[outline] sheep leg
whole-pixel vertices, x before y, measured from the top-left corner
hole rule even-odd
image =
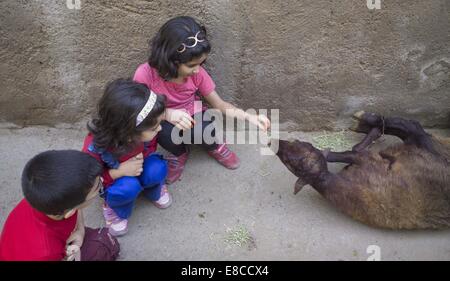
[[[387,128],[385,131],[386,134],[394,135],[400,138],[407,144],[415,145],[420,148],[424,149],[434,154],[438,154],[434,148],[432,142],[431,135],[426,132],[423,128],[420,123],[414,120],[408,120],[397,117],[390,118],[385,118],[385,127]]]
[[[352,164],[357,162],[358,156],[358,152],[354,151],[337,152],[325,151],[323,152],[322,152],[327,162],[336,162]]]
[[[373,127],[369,132],[363,139],[362,141],[354,146],[353,145],[352,151],[359,152],[365,149],[377,139],[381,136],[382,132],[380,131],[382,130],[377,127]]]
[[[436,153],[432,145],[431,137],[423,128],[420,123],[414,120],[409,120],[398,117],[390,117],[384,118],[380,115],[372,113],[367,113],[360,111],[355,114],[353,117],[359,121],[357,125],[351,128],[353,131],[364,133],[368,133],[372,132],[372,128],[378,128],[382,134],[393,135],[399,137],[406,144],[416,145],[433,153]]]

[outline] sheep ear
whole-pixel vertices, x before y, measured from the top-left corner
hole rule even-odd
[[[304,179],[298,178],[295,184],[294,189],[294,194],[296,194],[306,185],[308,184],[303,180]]]

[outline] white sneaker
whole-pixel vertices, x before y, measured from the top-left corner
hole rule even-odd
[[[159,208],[164,209],[169,207],[172,203],[172,199],[166,185],[164,184],[161,190],[161,194],[160,198],[156,201],[153,201],[154,205]]]
[[[128,221],[129,220],[120,218],[115,212],[113,212],[115,211],[105,204],[103,206],[103,213],[105,220],[106,225],[109,229],[109,233],[114,236],[120,236],[126,234],[128,231]]]

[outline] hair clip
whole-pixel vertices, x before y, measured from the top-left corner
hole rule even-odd
[[[198,39],[198,35],[199,35],[201,31],[198,31],[195,35],[195,36],[188,37],[185,41],[188,41],[189,39],[193,40],[192,43],[193,44],[188,44],[182,43],[180,47],[177,50],[178,53],[183,53],[186,49],[187,48],[194,48],[200,41],[200,43],[205,41],[205,39]]]

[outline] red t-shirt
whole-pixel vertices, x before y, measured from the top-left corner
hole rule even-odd
[[[90,132],[85,138],[83,146],[82,151],[88,153],[99,161],[104,167],[103,172],[101,176],[103,180],[103,186],[106,188],[111,185],[114,181],[109,173],[110,168],[108,166],[102,159],[100,153],[95,153],[89,150],[89,146],[93,143],[93,136]],[[144,159],[152,153],[156,151],[157,147],[157,138],[155,137],[149,142],[147,146],[144,145],[144,143],[141,143],[135,148],[130,152],[116,160],[120,163],[124,162],[137,155],[143,153]]]
[[[65,256],[65,248],[67,240],[76,227],[78,211],[68,219],[58,220],[54,220],[42,213],[35,210],[24,198],[10,213],[5,223],[0,239],[0,261],[61,261]]]

